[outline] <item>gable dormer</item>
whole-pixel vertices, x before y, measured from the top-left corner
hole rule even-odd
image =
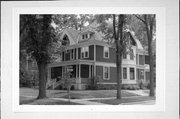
[[[92,35],[94,32],[88,30],[86,31],[81,32],[80,36],[79,37],[79,42],[83,41],[87,41],[87,40],[91,39]]]

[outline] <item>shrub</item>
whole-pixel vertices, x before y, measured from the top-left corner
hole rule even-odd
[[[149,89],[150,87],[150,82],[149,81],[139,80],[138,79],[138,84],[141,90],[142,88],[144,90],[145,89]]]
[[[122,89],[129,90],[139,90],[140,88],[138,84],[122,84]]]

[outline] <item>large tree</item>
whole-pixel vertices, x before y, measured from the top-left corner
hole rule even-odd
[[[99,24],[99,31],[101,31],[104,35],[104,40],[110,44],[115,44],[116,57],[117,75],[117,95],[117,99],[121,99],[121,93],[122,75],[121,71],[122,67],[122,57],[123,53],[126,53],[126,37],[124,30],[125,27],[124,26],[126,19],[125,15],[121,14],[119,15],[111,14],[107,14],[105,15],[96,15],[95,17],[96,19]]]
[[[49,62],[50,58],[50,49],[54,39],[55,39],[55,35],[53,33],[53,28],[51,27],[52,17],[51,15],[20,15],[20,50],[22,49],[26,50],[27,54],[28,54],[33,58],[36,60],[39,72],[39,94],[37,98],[40,99],[45,98],[46,96],[46,75],[47,63]]]
[[[154,88],[154,67],[153,63],[154,63],[153,61],[154,57],[153,59],[152,46],[152,41],[155,35],[156,27],[156,25],[155,14],[150,14],[146,15],[147,14],[143,15],[135,15],[137,19],[139,19],[144,25],[146,30],[148,42],[148,51],[149,57],[150,73],[150,94],[148,95],[153,96],[155,95]]]

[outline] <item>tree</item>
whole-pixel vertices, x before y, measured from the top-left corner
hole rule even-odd
[[[154,76],[153,61],[152,46],[152,42],[154,34],[155,36],[156,25],[155,16],[154,14],[150,14],[148,15],[135,15],[137,19],[138,19],[145,25],[146,33],[147,33],[148,45],[149,60],[150,66],[150,94],[148,95],[153,96],[155,95],[154,88]]]
[[[116,28],[116,16],[117,15],[113,14],[113,28],[114,36],[116,47],[116,59],[117,75],[117,99],[121,99],[121,91],[122,75],[121,71],[122,67],[122,60],[123,46],[122,48],[123,40],[123,28],[125,17],[124,15],[118,15],[118,23]]]
[[[22,48],[26,50],[27,54],[28,54],[33,58],[36,60],[39,72],[39,94],[37,98],[40,99],[45,98],[46,96],[46,73],[47,63],[49,62],[51,54],[49,49],[50,49],[51,46],[56,37],[55,36],[53,33],[53,28],[51,27],[52,17],[51,15],[20,15],[20,46],[21,50]]]
[[[96,15],[95,17],[100,25],[99,26],[99,31],[102,31],[104,35],[104,40],[108,42],[109,44],[113,44],[115,43],[116,56],[117,78],[117,99],[121,99],[121,91],[122,75],[121,71],[122,67],[122,54],[127,51],[125,50],[127,45],[126,38],[126,33],[124,31],[124,26],[126,19],[125,15],[121,14],[122,15],[109,14],[105,14],[107,15]]]
[[[71,99],[70,94],[71,87],[73,83],[75,80],[74,78],[71,78],[71,72],[69,71],[67,71],[63,73],[62,82],[63,86],[67,89],[67,91],[69,102],[70,104],[70,97]]]

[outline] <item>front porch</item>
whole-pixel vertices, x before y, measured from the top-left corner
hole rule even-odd
[[[57,65],[52,64],[48,66],[48,72],[47,87],[48,89],[48,86],[52,86],[52,89],[55,89],[60,85],[61,79],[63,76],[63,72],[67,72],[67,71],[71,72],[71,78],[74,78],[75,80],[73,85],[74,89],[82,90],[86,88],[85,87],[88,83],[91,77],[92,78],[94,75],[94,66],[92,62],[89,63],[85,62],[87,63],[78,62],[80,63],[75,62],[77,63],[68,63],[68,64],[60,62],[61,63],[55,64]]]

